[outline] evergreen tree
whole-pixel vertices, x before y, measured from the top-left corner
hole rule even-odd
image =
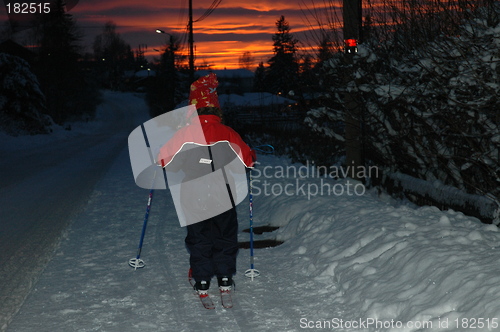
[[[40,16],[36,36],[39,46],[39,59],[35,66],[42,88],[47,100],[47,112],[57,124],[61,124],[68,120],[93,116],[98,100],[98,92],[94,86],[83,73],[78,62],[80,56],[78,42],[80,38],[76,25],[71,15],[66,13],[65,4],[62,0],[57,0],[51,4],[51,12]]]
[[[313,93],[318,90],[318,83],[317,74],[314,68],[314,62],[311,55],[305,55],[299,66],[300,70],[299,76],[298,81],[299,79],[300,86],[296,89],[295,94],[299,99],[305,95],[303,94],[308,94]]]
[[[45,97],[41,91],[37,77],[31,72],[29,64],[21,58],[3,53],[0,53],[0,129],[9,134],[15,136],[21,134],[44,134],[50,132],[51,119],[45,114]]]
[[[284,18],[283,14],[276,23],[277,29],[278,30],[273,37],[274,55],[268,62],[269,66],[266,76],[265,83],[268,90],[273,93],[280,93],[287,94],[291,91],[296,88],[297,77],[299,70],[299,65],[296,57],[298,40],[294,38],[290,31],[289,23]]]
[[[180,46],[179,40],[174,36],[170,36],[169,43],[165,48],[157,65],[157,73],[155,77],[150,78],[146,96],[150,109],[150,115],[153,117],[172,110],[185,98],[184,91],[188,91],[189,87],[186,82],[182,82],[179,73],[182,69],[182,63],[186,57],[179,54]]]
[[[318,46],[318,50],[317,55],[318,60],[317,67],[320,67],[324,65],[324,63],[333,57],[333,46],[331,41],[328,35],[324,35],[323,39],[321,41]]]
[[[265,86],[265,81],[266,69],[263,62],[260,62],[255,72],[254,79],[253,88],[255,92],[262,92],[266,91]]]
[[[132,69],[134,65],[134,56],[132,51],[130,45],[126,43],[116,31],[116,24],[110,21],[105,24],[102,34],[95,37],[93,47],[95,60],[100,62],[107,76],[107,82],[111,88],[117,88],[122,81],[123,74],[126,69]]]
[[[355,92],[356,101],[363,109],[362,125],[365,156],[370,163],[378,165],[387,174],[401,173],[432,182],[437,180],[472,194],[487,194],[497,200],[500,196],[499,159],[500,141],[499,136],[500,80],[497,68],[499,32],[497,28],[488,26],[488,18],[497,15],[488,11],[489,7],[480,7],[476,11],[466,8],[442,13],[440,7],[419,22],[434,20],[435,14],[448,14],[450,22],[471,15],[470,19],[463,19],[462,24],[454,26],[455,33],[449,34],[450,25],[436,26],[421,24],[421,39],[418,44],[413,40],[390,38],[415,27],[415,21],[404,19],[399,25],[383,26],[373,26],[373,36],[384,36],[381,40],[371,38],[360,45],[360,51],[355,56],[356,73],[346,82],[345,70],[350,66],[342,53],[334,54],[330,60],[324,63],[322,85],[326,90],[318,100],[322,103],[309,111],[305,122],[316,132],[331,138],[337,148],[331,150],[343,151],[349,139],[345,136],[345,94]],[[440,201],[445,207],[456,203],[452,198],[449,202]],[[440,33],[428,34],[427,30],[441,28]],[[477,2],[463,2],[463,5],[475,6]],[[404,47],[394,48],[401,41],[405,41]],[[495,10],[500,18],[500,7]],[[462,208],[469,209],[468,201]]]

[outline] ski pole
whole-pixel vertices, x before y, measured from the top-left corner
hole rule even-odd
[[[146,211],[143,224],[140,240],[136,257],[129,260],[129,265],[134,268],[135,271],[138,268],[143,268],[145,265],[144,261],[140,258],[144,238],[150,211],[154,190],[154,183],[156,176],[157,170],[155,169],[148,199]],[[163,162],[162,165],[163,167]]]
[[[145,265],[144,261],[140,258],[144,238],[148,220],[151,205],[154,191],[154,189],[151,189],[149,194],[147,206],[143,224],[140,240],[136,257],[129,260],[129,265],[135,269],[139,268],[143,268]]]
[[[256,277],[260,275],[259,271],[255,269],[254,265],[253,234],[253,204],[252,181],[252,170],[250,170],[249,177],[250,184],[249,201],[250,228],[249,230],[250,236],[250,269],[246,270],[245,272],[245,276],[251,278],[252,282],[255,276]]]

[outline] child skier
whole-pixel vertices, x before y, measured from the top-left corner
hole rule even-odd
[[[194,286],[200,297],[207,293],[212,277],[216,275],[220,291],[230,291],[233,284],[232,278],[236,271],[236,258],[238,250],[237,232],[238,224],[234,198],[235,185],[230,173],[225,170],[225,165],[235,161],[246,168],[252,168],[257,156],[234,130],[222,123],[222,115],[216,90],[218,83],[216,75],[212,73],[195,81],[191,86],[189,104],[196,106],[197,113],[190,116],[198,117],[199,125],[188,125],[180,130],[160,150],[157,160],[168,171],[181,169],[185,175],[181,187],[181,200],[186,207],[184,214],[192,223],[187,225],[187,235],[185,242],[190,254],[190,265]],[[220,178],[225,180],[208,184],[197,180],[216,173],[222,174]],[[204,211],[212,211],[208,218],[203,216]],[[229,196],[231,204],[223,205]],[[217,215],[212,216],[215,208]]]

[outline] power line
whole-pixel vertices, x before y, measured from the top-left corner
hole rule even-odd
[[[178,17],[178,21],[177,26],[180,26],[184,24],[180,22],[185,21],[186,10],[187,6],[186,4],[187,0],[180,0],[181,2],[181,4],[179,8]]]
[[[203,20],[209,16],[220,4],[223,1],[221,0],[214,0],[210,6],[201,17],[196,20],[192,21],[195,22],[199,22]]]

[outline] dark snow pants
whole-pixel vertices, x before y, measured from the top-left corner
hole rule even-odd
[[[190,266],[192,270],[192,275],[195,281],[210,281],[213,276],[231,276],[236,273],[236,259],[238,251],[238,242],[237,238],[238,228],[237,214],[235,208],[232,209],[212,218],[187,226],[187,235],[185,242],[190,254]]]

